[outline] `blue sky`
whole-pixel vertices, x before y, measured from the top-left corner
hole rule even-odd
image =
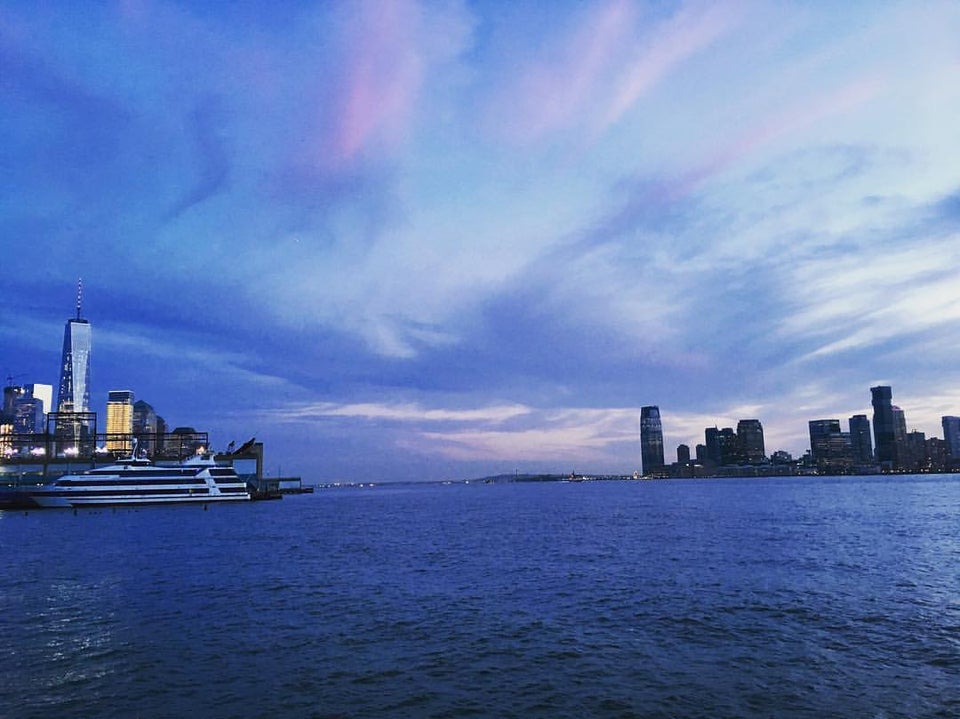
[[[93,322],[92,403],[102,412],[109,389],[132,389],[171,423],[209,430],[218,444],[255,435],[266,442],[268,470],[319,480],[434,479],[522,471],[630,472],[639,467],[638,416],[642,404],[661,407],[668,457],[679,442],[702,443],[704,427],[760,418],[770,451],[807,449],[807,420],[869,412],[870,385],[889,384],[911,427],[940,437],[939,417],[960,412],[960,5],[953,2],[488,2],[200,3],[127,0],[103,3],[5,2],[0,9],[0,235],[3,239],[0,370],[23,381],[56,383],[63,322],[72,312],[77,277],[84,277],[84,315]]]

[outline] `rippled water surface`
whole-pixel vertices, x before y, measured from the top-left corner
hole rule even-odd
[[[241,506],[142,508],[138,510],[0,512],[0,716],[24,717],[960,717],[960,477],[926,477],[390,486],[336,490]]]

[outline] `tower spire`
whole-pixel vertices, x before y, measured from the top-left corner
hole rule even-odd
[[[77,300],[76,309],[76,319],[79,320],[81,319],[82,291],[82,278],[78,278]]]

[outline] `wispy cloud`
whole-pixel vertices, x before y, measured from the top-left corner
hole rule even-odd
[[[684,61],[702,51],[737,25],[741,19],[742,9],[740,3],[691,3],[681,7],[674,16],[654,27],[647,38],[626,62],[626,66],[616,81],[614,91],[601,121],[601,129],[617,122],[646,94]]]
[[[902,249],[888,246],[881,252],[871,256],[831,256],[821,260],[813,259],[798,269],[792,294],[802,307],[783,321],[783,334],[795,336],[801,334],[827,340],[806,357],[811,358],[868,347],[891,337],[907,335],[935,326],[953,326],[960,318],[960,291],[955,268],[960,265],[957,236],[909,243]]]
[[[590,462],[609,465],[609,457],[605,457],[613,445],[624,445],[633,450],[638,446],[638,420],[636,410],[572,409],[541,413],[536,427],[501,429],[467,429],[443,431],[429,431],[421,433],[422,441],[411,440],[410,444],[421,451],[464,461],[485,459],[491,461]],[[627,464],[620,470],[626,472],[632,470],[632,465]]]
[[[313,150],[315,163],[336,169],[365,155],[393,153],[410,138],[430,74],[439,65],[451,62],[469,46],[471,30],[469,16],[455,3],[427,5],[411,0],[399,0],[385,4],[371,0],[362,0],[337,7],[335,22],[341,33],[336,43],[342,50],[339,66],[333,75],[334,90],[330,95],[332,114],[316,127],[320,137]],[[327,118],[327,107],[314,107],[320,118]]]
[[[627,0],[615,0],[601,5],[591,5],[584,8],[582,20],[562,35],[549,39],[546,52],[530,58],[519,69],[511,68],[505,85],[490,101],[487,123],[494,133],[519,141],[535,140],[548,133],[580,123],[582,113],[589,109],[599,92],[609,81],[607,77],[627,41],[637,14],[634,5]]]
[[[457,409],[445,408],[426,408],[414,403],[389,404],[379,403],[365,403],[343,404],[324,402],[311,404],[289,406],[269,413],[275,421],[294,422],[311,421],[324,418],[344,418],[357,419],[375,422],[383,421],[405,423],[433,423],[440,422],[497,424],[529,414],[531,410],[527,407],[517,404],[497,405],[480,408]]]
[[[559,131],[575,128],[598,135],[616,123],[648,93],[691,57],[701,52],[737,25],[742,10],[737,3],[687,3],[666,19],[654,18],[651,11],[630,0],[615,0],[607,3],[586,5],[572,27],[548,38],[546,50],[523,63],[519,69],[510,68],[510,75],[501,89],[489,101],[486,124],[494,133],[519,142],[535,141]]]

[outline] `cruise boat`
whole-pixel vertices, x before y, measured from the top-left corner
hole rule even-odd
[[[88,470],[78,474],[69,474],[35,486],[18,488],[22,499],[41,507],[70,507],[180,503],[187,502],[201,503],[250,500],[251,496],[246,484],[232,466],[218,465],[210,454],[194,456],[175,466],[158,466],[147,459],[134,456],[111,465]]]

